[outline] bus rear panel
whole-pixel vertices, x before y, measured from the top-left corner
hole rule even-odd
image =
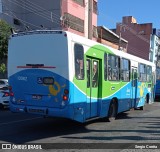
[[[44,31],[38,32],[21,33],[13,35],[10,40],[9,43],[8,67],[9,83],[11,87],[12,96],[10,102],[10,108],[12,112],[25,112],[46,115],[62,117],[70,117],[68,110],[69,106],[67,106],[69,103],[69,78],[68,65],[68,43],[66,33],[53,31],[43,32]]]

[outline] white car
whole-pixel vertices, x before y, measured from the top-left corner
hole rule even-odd
[[[0,79],[0,108],[10,107],[9,106],[9,100],[10,96],[9,98],[10,94],[8,88],[8,80],[6,79]]]
[[[0,79],[0,89],[4,87],[7,87],[8,85],[8,79]]]
[[[2,88],[4,89],[0,89],[0,108],[5,108],[9,107],[9,103],[10,95],[8,88]]]

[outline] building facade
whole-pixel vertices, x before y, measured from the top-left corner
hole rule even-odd
[[[150,41],[152,33],[152,23],[138,24],[136,20],[136,19],[131,16],[126,16],[122,18],[122,23],[117,23],[116,30],[116,34],[122,37],[128,41],[128,47],[127,52],[131,54],[142,58],[147,60],[151,60],[150,51]]]
[[[4,19],[16,29],[20,31],[28,30],[43,29],[65,30],[70,31],[79,35],[87,37],[91,39],[96,39],[97,35],[97,14],[98,10],[97,5],[97,0],[33,0],[35,1],[27,0],[1,0],[2,2],[2,9],[1,18],[3,18]]]
[[[128,41],[127,41],[119,36],[120,35],[115,34],[114,32],[103,26],[99,26],[97,27],[98,33],[98,42],[116,49],[122,51],[127,52]]]
[[[158,66],[156,67],[160,68],[160,29],[153,29],[153,33],[151,37],[151,48],[150,46],[151,57],[152,59],[152,53],[153,55],[153,62]]]

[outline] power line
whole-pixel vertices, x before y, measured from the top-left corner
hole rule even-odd
[[[51,16],[51,20],[57,18],[55,19],[60,20],[59,16],[51,11],[51,12],[46,9],[45,9],[39,5],[30,1],[31,0],[25,0],[27,1],[31,4],[28,4],[33,7],[33,5],[35,9],[39,9],[38,8],[41,10],[42,8],[44,11],[44,13],[49,12]],[[75,25],[79,26],[80,27],[84,27],[70,20],[68,21],[72,23]],[[73,3],[66,0],[62,0],[65,1],[68,3],[74,4]],[[53,17],[53,15],[54,15],[54,16]]]
[[[21,21],[24,25],[25,27],[26,25],[26,23],[35,27],[36,27],[40,28],[40,27],[33,24],[29,22],[23,20],[17,17],[13,12],[10,11],[8,12],[12,14],[4,13],[2,14],[6,15],[10,17],[13,17]],[[5,7],[6,7],[6,6],[5,5]],[[42,29],[43,28],[41,28],[41,29]]]
[[[52,12],[52,14],[51,12],[52,18],[50,18],[43,13],[44,14],[39,13],[35,13],[35,10],[43,12],[41,11],[43,10],[40,10],[36,7],[32,5],[34,4],[32,3],[30,4],[25,6],[25,7],[21,5],[21,3],[17,1],[16,2],[12,0],[13,1],[9,0],[8,1],[10,2],[16,5],[17,5],[22,8],[28,11],[33,13],[34,14],[44,18],[45,19],[51,22],[53,22],[57,24],[57,25],[61,25],[61,22],[59,17],[57,18],[56,16],[58,15]],[[72,23],[75,25],[80,26],[78,27],[82,27],[85,28],[83,26],[76,23],[70,20],[67,22]],[[34,5],[38,6],[39,5],[35,4]],[[55,21],[52,19],[56,19],[56,21]],[[39,8],[43,8],[41,7],[39,6]]]
[[[10,2],[16,5],[17,5],[22,8],[32,12],[37,15],[51,22],[51,19],[44,15],[39,13],[34,13],[34,9],[33,8],[26,5],[25,6],[25,7],[21,5],[21,3],[17,1],[9,0],[8,1]],[[56,21],[56,23],[57,23],[57,22]]]

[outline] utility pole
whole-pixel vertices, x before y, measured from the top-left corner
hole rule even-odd
[[[122,35],[121,37],[122,28],[122,24],[119,24],[120,28],[119,39],[119,49],[121,52],[121,43]]]
[[[88,0],[88,4],[89,2],[88,7],[88,39],[92,39],[92,27],[93,29],[92,24],[92,19],[93,5],[93,0]]]

